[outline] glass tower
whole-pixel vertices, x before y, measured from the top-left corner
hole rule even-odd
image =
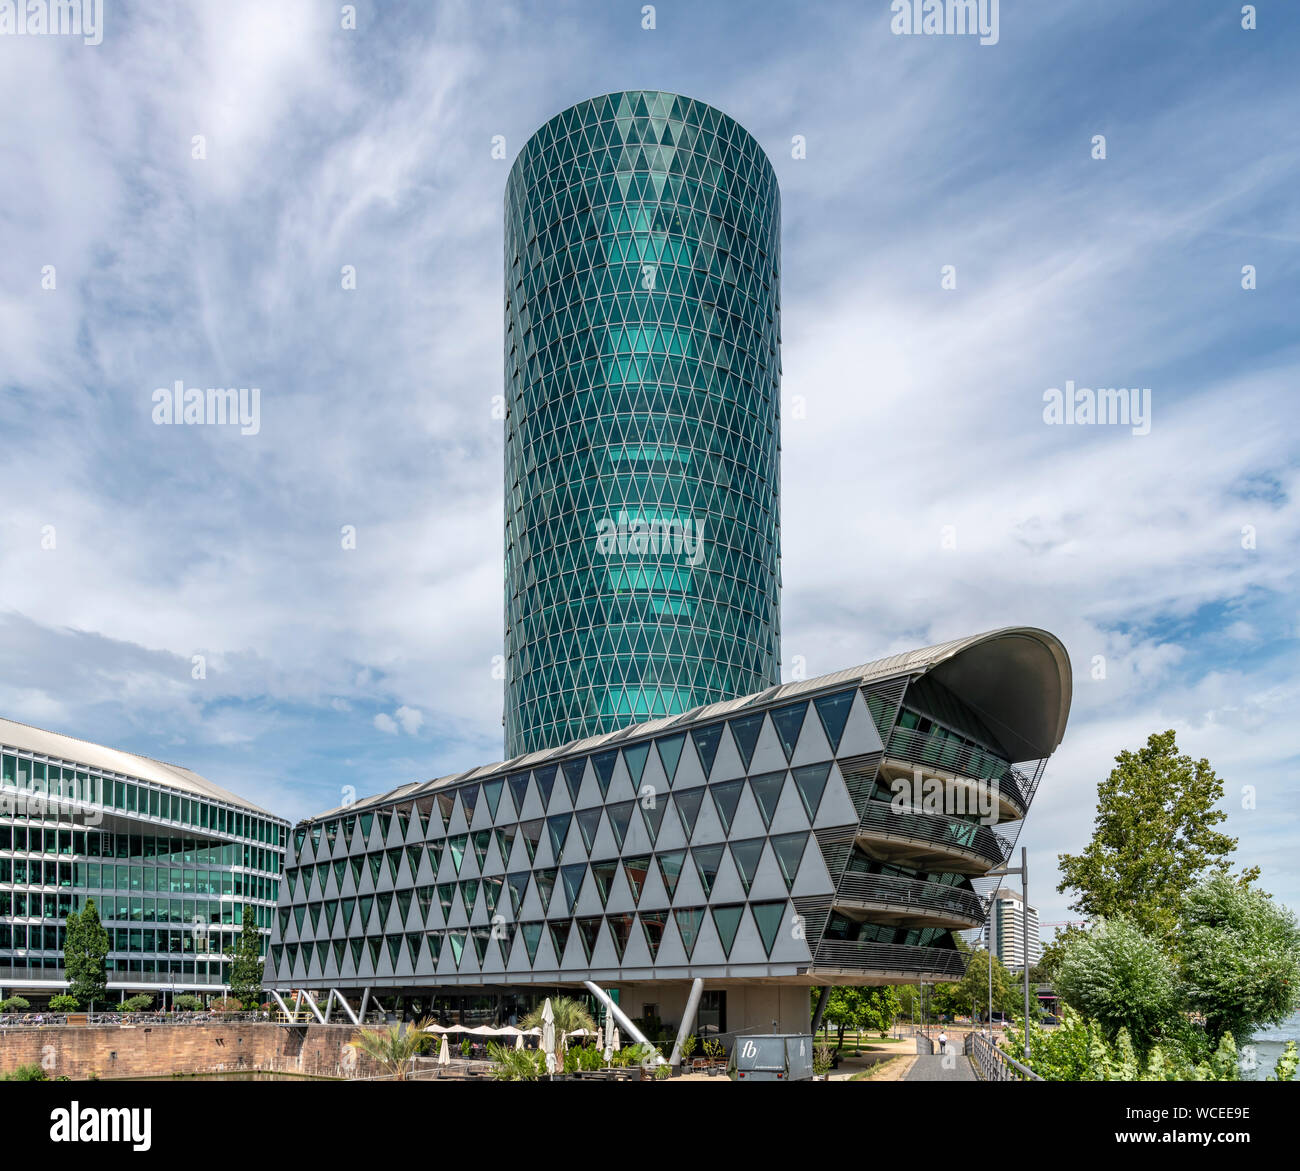
[[[508,757],[760,690],[779,681],[779,572],[780,196],[773,168],[754,138],[731,118],[698,101],[662,92],[622,92],[587,100],[553,117],[528,140],[511,168],[505,198],[505,393],[506,753]]]

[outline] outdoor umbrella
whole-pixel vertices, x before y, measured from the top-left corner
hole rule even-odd
[[[516,1034],[515,1046],[516,1050],[525,1048],[524,1037],[524,1033],[521,1031],[517,1031]]]
[[[617,1051],[621,1049],[621,1040],[618,1027],[615,1025],[613,1029],[611,1048],[612,1050]]]
[[[438,1060],[439,1066],[448,1066],[451,1062],[448,1043],[446,1035],[442,1037]]]
[[[614,1027],[612,1021],[606,1021],[604,1029],[604,1033],[603,1044],[598,1040],[598,1045],[602,1048],[604,1061],[608,1064],[612,1058],[614,1033]]]
[[[545,1054],[546,1069],[549,1074],[554,1074],[556,1067],[555,1049],[556,1045],[554,1012],[550,997],[545,1000],[542,1012],[542,1019],[541,1046]]]

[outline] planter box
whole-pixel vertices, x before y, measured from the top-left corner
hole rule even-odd
[[[87,1023],[87,1013],[83,1012],[69,1012],[66,1016],[66,1024],[71,1027],[86,1027]]]

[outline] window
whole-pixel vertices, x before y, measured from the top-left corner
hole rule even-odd
[[[714,1036],[726,1031],[726,992],[722,990],[705,990],[701,996],[698,1012],[696,1031],[702,1035]]]

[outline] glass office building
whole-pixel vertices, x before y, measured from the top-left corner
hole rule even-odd
[[[505,543],[506,753],[509,757],[758,691],[779,680],[779,576],[780,196],[773,168],[754,138],[731,118],[700,102],[663,92],[622,92],[587,100],[553,117],[527,141],[510,171],[505,198]]]
[[[965,964],[952,935],[982,925],[987,872],[1006,863],[1049,756],[1063,735],[1072,693],[1069,662],[1061,642],[1041,629],[1011,628],[903,654],[435,780],[412,784],[300,822],[294,829],[267,971],[268,988],[311,991],[322,1011],[338,992],[353,1008],[378,996],[419,1000],[421,1009],[502,1019],[560,986],[581,993],[588,979],[612,990],[633,1016],[680,1022],[690,982],[703,980],[704,1009],[717,1030],[806,1031],[810,986],[959,981]]]
[[[228,983],[229,952],[240,934],[245,904],[253,906],[259,927],[268,935],[278,897],[289,823],[224,790],[187,769],[0,719],[0,991],[42,996],[64,991],[63,952],[66,916],[93,898],[109,937],[108,980],[111,996],[141,992],[218,992]]]

